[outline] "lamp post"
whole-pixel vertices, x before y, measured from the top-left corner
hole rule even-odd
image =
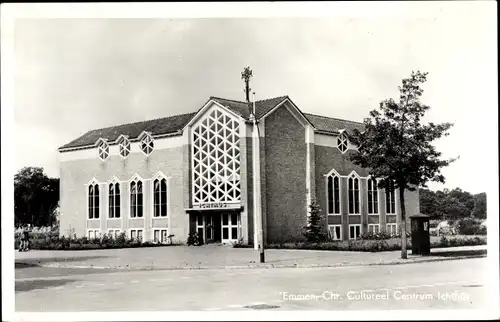
[[[254,210],[255,222],[257,226],[253,229],[257,231],[258,247],[260,254],[260,262],[265,263],[264,243],[263,228],[263,219],[261,205],[261,197],[260,174],[260,135],[258,123],[256,116],[255,101],[255,92],[253,92],[253,107],[251,117],[252,122],[253,120],[253,127],[252,136],[253,140],[252,149],[252,160],[253,180]]]

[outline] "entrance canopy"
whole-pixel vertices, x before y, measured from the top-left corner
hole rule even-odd
[[[196,206],[192,208],[187,208],[184,210],[188,213],[197,212],[211,212],[232,211],[242,211],[243,209],[243,205],[239,204],[230,204],[218,203],[215,203],[211,204],[206,204],[208,205],[203,204]]]

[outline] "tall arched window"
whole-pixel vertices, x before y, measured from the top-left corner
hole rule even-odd
[[[349,214],[358,214],[360,213],[359,208],[360,210],[359,201],[360,197],[359,196],[359,179],[354,173],[349,176],[348,181],[348,201],[349,205],[348,208]]]
[[[109,218],[120,218],[120,184],[117,182],[111,182],[113,183],[109,183],[108,188],[109,197],[108,208],[108,214]]]
[[[91,219],[98,219],[99,217],[99,187],[98,183],[91,183],[88,187],[88,218]]]
[[[333,173],[327,176],[327,214],[340,214],[340,177],[335,173]]]
[[[154,211],[153,213],[153,217],[167,217],[167,182],[165,178],[156,178],[153,183],[154,194],[153,207]]]
[[[372,178],[368,178],[367,181],[368,202],[368,214],[378,214],[378,190],[377,183],[376,179]]]
[[[386,193],[386,214],[396,214],[395,199],[395,191],[394,182],[392,181],[388,183],[387,182],[385,191]]]
[[[136,179],[130,183],[130,217],[135,218],[139,218],[143,217],[143,186],[142,181]]]

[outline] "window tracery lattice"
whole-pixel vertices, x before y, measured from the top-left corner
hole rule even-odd
[[[192,178],[193,194],[193,204],[198,205],[202,203],[213,202],[239,202],[241,193],[240,186],[240,152],[239,123],[231,116],[218,108],[214,108],[211,112],[192,129],[192,137],[193,147],[192,160],[193,174]]]

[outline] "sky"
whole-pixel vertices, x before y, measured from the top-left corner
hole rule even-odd
[[[13,117],[15,140],[14,166],[16,171],[25,166],[42,166],[50,177],[59,177],[57,148],[90,130],[109,126],[196,111],[212,96],[245,100],[241,73],[246,65],[254,71],[251,86],[258,100],[287,94],[303,112],[360,121],[384,99],[398,97],[398,85],[414,70],[429,72],[428,80],[424,85],[423,103],[432,106],[424,121],[455,123],[448,136],[435,143],[444,158],[461,157],[442,171],[447,181],[445,185],[429,184],[430,189],[459,188],[474,193],[484,192],[484,177],[477,174],[489,166],[496,153],[487,156],[493,143],[497,147],[497,63],[496,4],[484,2],[447,2],[424,6],[418,3],[408,2],[400,5],[372,4],[374,11],[365,6],[359,15],[354,8],[345,14],[335,14],[335,7],[323,15],[282,14],[278,17],[220,18],[195,16],[180,18],[166,11],[163,18],[119,19],[41,19],[33,17],[15,20],[12,39],[13,71]]]

